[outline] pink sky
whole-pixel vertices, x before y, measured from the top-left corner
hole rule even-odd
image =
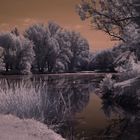
[[[43,22],[43,23],[47,23],[47,21],[54,21],[59,24],[63,27],[80,32],[89,42],[91,50],[99,50],[107,48],[111,48],[115,43],[115,42],[110,41],[110,39],[105,33],[91,29],[89,21],[81,21],[78,15],[76,14],[75,9],[75,5],[81,1],[79,0],[0,0],[0,30],[2,31],[6,30],[10,30],[15,27],[17,27],[21,30],[25,29],[25,28],[34,23]]]

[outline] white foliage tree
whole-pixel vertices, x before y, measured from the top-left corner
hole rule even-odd
[[[25,32],[25,36],[31,40],[34,44],[34,50],[36,55],[35,64],[33,65],[35,70],[37,68],[39,72],[52,72],[53,70],[53,66],[55,63],[56,58],[59,52],[58,47],[59,49],[59,45],[55,37],[57,31],[60,27],[56,24],[51,22],[51,23],[48,24],[48,26],[46,26],[42,24],[36,24],[28,28]]]
[[[77,5],[77,11],[83,21],[84,20],[90,18],[91,20],[91,25],[93,25],[96,29],[104,31],[106,33],[112,37],[112,39],[117,39],[121,40],[126,41],[124,37],[121,35],[125,35],[125,28],[131,24],[135,23],[139,25],[140,25],[140,1],[138,0],[89,0],[81,0],[81,4]]]
[[[63,69],[65,66],[66,71],[73,72],[73,71],[82,70],[86,70],[88,65],[89,59],[89,45],[86,39],[83,38],[80,34],[73,31],[63,30],[60,31],[57,37],[57,39],[60,45],[60,50],[59,61],[58,61],[59,63],[62,67]],[[60,62],[61,60],[61,64]]]
[[[33,48],[33,43],[23,37],[21,39],[23,43],[23,45],[22,43],[23,47],[19,54],[18,55],[18,59],[20,60],[18,65],[19,65],[18,67],[22,75],[23,74],[29,74],[31,71],[33,60],[34,62],[35,54]]]
[[[16,74],[26,74],[30,73],[31,65],[33,61],[34,57],[33,45],[32,42],[31,42],[22,36],[17,36],[11,33],[7,32],[8,33],[0,33],[0,45],[4,50],[4,58],[3,62],[5,63],[5,69],[7,72],[9,71]]]
[[[46,63],[46,56],[47,52],[46,41],[47,31],[47,27],[45,25],[41,24],[36,24],[34,25],[29,27],[25,32],[25,37],[32,41],[34,43],[35,59],[35,64],[33,64],[33,68],[36,69],[38,69],[39,73],[40,72],[42,71],[43,72],[44,67],[41,67],[45,64],[43,63]]]
[[[48,71],[49,73],[52,72],[56,71],[54,69],[54,68],[56,64],[57,58],[60,52],[60,46],[57,39],[56,40],[58,32],[61,31],[62,28],[57,24],[53,22],[49,22],[48,25],[48,29],[49,35],[46,42],[48,50],[47,53],[47,63]]]
[[[83,38],[80,34],[73,31],[69,31],[64,29],[57,24],[49,21],[48,26],[46,26],[41,24],[37,24],[30,27],[25,31],[25,36],[31,40],[34,44],[34,49],[36,56],[36,60],[33,68],[37,68],[39,72],[43,73],[46,72],[50,73],[63,72],[70,72],[80,70],[86,70],[87,68],[88,63],[89,59],[89,46],[87,40]]]
[[[4,51],[3,47],[0,47],[0,71],[3,71],[5,69],[4,60]]]

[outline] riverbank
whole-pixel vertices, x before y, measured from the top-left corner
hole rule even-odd
[[[27,119],[23,120],[11,115],[0,115],[0,140],[64,140],[61,136],[57,134],[53,131],[51,130],[45,125],[41,123],[31,119]]]

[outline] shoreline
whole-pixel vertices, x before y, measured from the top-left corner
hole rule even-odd
[[[44,124],[32,119],[21,119],[12,115],[4,115],[0,114],[0,140],[65,140],[60,135],[56,133],[52,130],[47,127],[48,126]]]

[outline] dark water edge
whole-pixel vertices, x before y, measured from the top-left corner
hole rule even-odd
[[[95,91],[99,86],[100,81],[102,80],[105,74],[97,74],[93,73],[89,74],[85,73],[83,74],[72,74],[50,75],[42,75],[20,76],[0,76],[0,114],[12,114],[17,116],[21,118],[33,118],[42,122],[46,124],[51,128],[68,140],[126,140],[139,140],[140,136],[139,129],[140,131],[139,110],[128,110],[129,106],[123,107],[117,102],[113,101],[108,98],[102,98],[98,96]]]

